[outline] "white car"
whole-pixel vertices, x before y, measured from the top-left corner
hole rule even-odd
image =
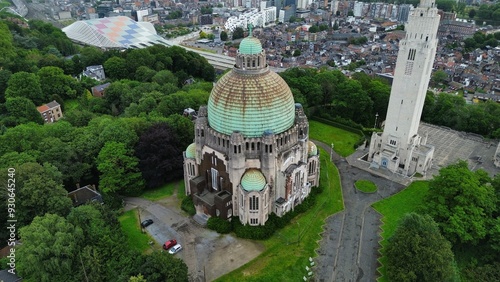
[[[182,248],[183,247],[179,244],[176,244],[176,245],[171,248],[170,247],[169,253],[171,254],[175,254],[179,252]]]

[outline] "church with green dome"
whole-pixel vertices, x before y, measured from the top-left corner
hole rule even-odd
[[[318,184],[320,167],[318,150],[308,137],[309,127],[308,120],[301,105],[295,103],[290,88],[280,76],[270,70],[266,62],[266,56],[260,41],[252,35],[250,30],[250,35],[241,41],[233,69],[220,78],[214,86],[206,106],[200,107],[195,124],[195,141],[184,151],[184,174],[186,194],[192,196],[197,213],[227,219],[237,216],[242,224],[257,225],[264,225],[271,213],[282,216],[301,203]]]

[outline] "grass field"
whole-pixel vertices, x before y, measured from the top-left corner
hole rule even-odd
[[[121,225],[122,230],[123,230],[127,237],[127,242],[130,248],[137,250],[143,253],[151,249],[149,242],[153,239],[146,233],[142,233],[140,228],[138,216],[136,209],[132,209],[119,216],[119,220]]]
[[[309,265],[309,257],[316,257],[314,250],[319,247],[317,243],[321,238],[319,234],[323,231],[324,220],[330,215],[342,210],[343,208],[342,192],[340,186],[340,181],[337,168],[329,162],[329,157],[325,151],[321,149],[321,174],[320,185],[324,186],[324,191],[318,196],[316,205],[307,212],[298,216],[286,227],[278,231],[270,239],[262,241],[267,249],[262,254],[250,262],[226,275],[219,278],[215,281],[261,281],[265,282],[280,281],[303,281],[302,277],[307,276],[307,272],[304,266]]]
[[[173,195],[176,186],[179,187],[184,185],[184,181],[183,179],[181,180],[175,181],[154,189],[144,191],[141,195],[140,197],[147,199],[151,201],[155,201],[169,196]],[[182,191],[182,194],[184,194],[184,191]]]
[[[309,121],[310,128],[309,137],[312,139],[320,141],[327,144],[334,143],[334,151],[340,155],[345,157],[353,153],[355,150],[354,146],[360,138],[361,136],[357,134],[338,128],[331,126],[315,121]]]
[[[415,211],[422,203],[423,205],[424,198],[428,191],[428,182],[424,181],[415,181],[406,188],[397,194],[373,204],[374,209],[383,214],[382,223],[383,221],[382,230],[381,250],[382,256],[379,260],[382,266],[378,269],[381,275],[377,281],[380,282],[384,282],[388,281],[385,275],[386,274],[384,265],[386,261],[385,257],[383,256],[384,248],[387,244],[387,239],[391,237],[393,234],[402,217],[407,213]]]
[[[355,183],[355,187],[360,191],[367,193],[372,193],[376,191],[377,191],[377,187],[372,181],[366,180],[357,180]]]
[[[0,9],[6,7],[13,6],[11,5],[13,4],[8,1],[4,0],[0,0]],[[4,11],[1,11],[6,13],[8,12],[10,11],[5,11],[9,9],[5,9]]]

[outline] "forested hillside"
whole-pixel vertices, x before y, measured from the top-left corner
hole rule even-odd
[[[160,253],[143,254],[135,253],[122,243],[126,240],[118,222],[115,209],[121,207],[121,196],[126,195],[139,195],[144,189],[157,187],[182,176],[182,152],[193,140],[193,122],[181,114],[186,107],[196,108],[206,103],[215,77],[215,70],[203,57],[178,47],[156,46],[141,50],[103,51],[97,48],[76,46],[60,30],[40,21],[26,22],[3,13],[0,26],[0,157],[1,183],[7,183],[7,178],[15,178],[15,189],[3,190],[0,217],[2,228],[0,236],[4,243],[10,235],[6,227],[7,219],[13,217],[7,208],[7,198],[15,195],[15,213],[17,236],[23,243],[17,250],[17,273],[27,281],[127,281],[131,277],[141,274],[148,281],[187,281],[187,266],[180,260]],[[86,184],[95,184],[104,197],[105,206],[91,205],[74,208],[66,193]],[[46,125],[36,107],[55,100],[62,106],[63,119]],[[90,65],[104,65],[106,80],[98,81],[82,75],[83,70]],[[110,83],[102,98],[91,95],[91,87]]]

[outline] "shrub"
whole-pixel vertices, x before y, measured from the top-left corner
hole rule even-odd
[[[222,219],[218,217],[210,217],[207,222],[207,227],[221,234],[224,234],[232,232],[233,226],[229,221]]]
[[[182,200],[181,207],[182,211],[183,210],[191,216],[192,216],[196,214],[196,212],[193,201],[191,196],[188,196]]]
[[[268,220],[265,225],[255,226],[251,226],[247,224],[246,225],[242,225],[238,218],[234,218],[236,219],[232,221],[235,234],[239,237],[242,238],[260,240],[266,239],[272,236],[277,229],[272,220]]]

